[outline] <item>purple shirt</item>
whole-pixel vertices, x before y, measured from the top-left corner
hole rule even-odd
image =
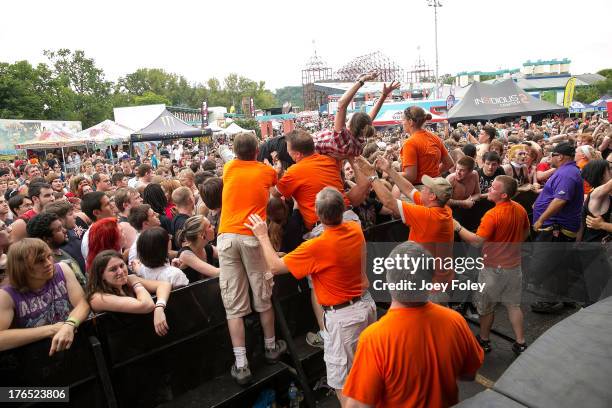
[[[579,169],[574,161],[571,161],[558,168],[553,175],[549,178],[540,194],[534,204],[533,221],[535,223],[548,207],[552,200],[556,198],[566,201],[566,203],[557,214],[544,221],[543,227],[547,227],[555,224],[559,224],[564,228],[576,233],[579,229],[581,221],[581,212],[584,198],[583,183]]]
[[[16,328],[29,328],[42,326],[52,324],[66,320],[69,316],[72,306],[69,299],[66,281],[61,267],[56,262],[54,275],[42,288],[35,292],[31,291],[24,292],[20,292],[9,285],[1,288],[9,293],[14,303],[14,317],[11,327]]]

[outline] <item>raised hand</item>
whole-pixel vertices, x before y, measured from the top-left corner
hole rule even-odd
[[[391,163],[385,158],[381,156],[376,159],[376,160],[375,164],[378,169],[387,173],[388,173],[390,168],[391,168]]]
[[[371,176],[376,175],[376,171],[374,166],[367,161],[364,157],[360,156],[355,159],[355,163],[356,165],[363,174],[367,177]]]
[[[401,84],[399,81],[393,81],[387,87],[386,83],[384,84],[383,85],[383,92],[382,90],[383,95],[388,95],[394,91],[400,88]]]
[[[361,74],[358,78],[358,80],[365,82],[374,80],[375,79],[379,76],[379,72],[375,70],[373,70],[367,73],[363,74]]]

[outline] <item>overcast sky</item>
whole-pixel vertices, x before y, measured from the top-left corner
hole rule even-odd
[[[257,80],[265,80],[269,89],[301,84],[301,70],[313,52],[313,39],[319,56],[335,70],[357,56],[380,50],[407,70],[416,62],[419,45],[422,58],[434,68],[434,11],[425,0],[335,1],[331,0],[275,1],[270,0],[196,1],[158,1],[104,0],[96,2],[59,0],[43,1],[18,0],[2,2],[0,30],[0,62],[11,62],[24,59],[34,63],[46,61],[41,50],[65,48],[84,50],[105,72],[108,79],[114,80],[141,67],[157,68],[183,75],[191,82],[203,82],[214,75],[220,79],[232,72]],[[572,73],[594,72],[603,68],[612,68],[612,0],[577,1],[561,0],[440,0],[443,5],[438,11],[439,53],[440,74],[471,70],[495,70],[501,68],[517,68],[528,59],[570,58]]]

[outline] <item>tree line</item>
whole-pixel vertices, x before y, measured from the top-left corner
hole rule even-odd
[[[0,63],[0,118],[55,120],[79,120],[85,128],[112,117],[112,108],[117,107],[156,104],[194,108],[200,108],[202,101],[207,100],[209,106],[234,106],[239,113],[243,96],[253,97],[256,108],[263,109],[279,106],[290,97],[295,105],[303,106],[294,88],[298,88],[301,95],[301,87],[287,87],[277,90],[279,98],[271,91],[266,88],[264,81],[256,81],[232,73],[222,80],[211,78],[205,83],[190,83],[184,76],[154,68],[141,68],[120,78],[115,82],[107,80],[103,70],[81,50],[60,49],[43,51],[49,62],[34,66],[27,61],[20,61],[13,63]]]

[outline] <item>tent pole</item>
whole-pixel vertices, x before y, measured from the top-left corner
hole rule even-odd
[[[64,170],[65,173],[66,169],[66,164],[64,152],[64,148],[62,145],[61,149],[63,162],[63,166],[62,166]]]

